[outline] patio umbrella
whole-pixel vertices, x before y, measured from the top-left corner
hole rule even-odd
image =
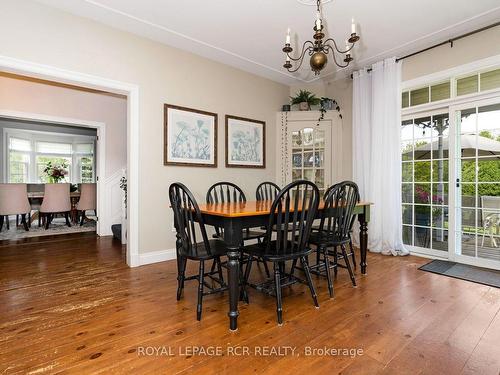
[[[462,157],[475,157],[476,145],[478,150],[478,156],[495,156],[500,159],[500,142],[486,137],[478,136],[476,142],[476,135],[473,134],[461,135],[461,149]],[[434,159],[443,158],[448,158],[449,140],[447,137],[418,147],[413,151],[415,152],[414,156],[415,160],[431,159],[431,152],[435,153],[433,156]],[[444,154],[442,156],[438,155],[440,151]],[[407,155],[411,154],[411,151],[404,154]]]

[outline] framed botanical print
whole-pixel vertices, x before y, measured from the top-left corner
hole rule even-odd
[[[217,114],[173,105],[164,104],[164,165],[196,166],[211,167],[217,167]]]
[[[226,167],[261,168],[265,168],[265,122],[235,116],[225,115]]]

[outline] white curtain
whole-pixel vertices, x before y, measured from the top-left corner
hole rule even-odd
[[[360,188],[360,194],[362,199],[373,203],[371,210],[371,216],[368,228],[368,248],[373,252],[380,252],[384,254],[401,255],[409,254],[403,245],[402,236],[400,128],[401,118],[401,93],[400,89],[401,75],[401,64],[396,63],[395,57],[373,64],[371,73],[366,69],[353,73],[353,178]]]

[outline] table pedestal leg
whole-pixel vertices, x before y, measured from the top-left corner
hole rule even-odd
[[[239,315],[238,307],[239,293],[239,285],[240,271],[239,256],[240,258],[239,248],[228,248],[228,273],[229,295],[229,307],[230,307],[228,315],[230,320],[230,330],[234,331],[237,330],[237,319]]]
[[[358,214],[358,220],[360,224],[360,230],[359,234],[360,244],[360,259],[361,273],[366,275],[366,269],[367,265],[366,260],[367,254],[368,232],[367,222],[365,214]]]

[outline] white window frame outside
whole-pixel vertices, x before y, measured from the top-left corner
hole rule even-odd
[[[3,178],[5,182],[10,182],[10,138],[19,138],[31,141],[31,151],[22,153],[29,154],[30,160],[28,174],[28,183],[41,183],[38,181],[37,156],[61,157],[70,158],[71,160],[70,183],[77,183],[81,182],[78,160],[82,157],[89,156],[93,157],[93,182],[96,182],[96,160],[95,156],[96,144],[95,145],[96,137],[92,136],[77,135],[36,131],[5,128],[3,133],[4,141],[4,174]],[[70,154],[59,154],[41,153],[36,150],[36,142],[39,141],[57,143],[71,144],[72,150]],[[93,144],[93,154],[73,152],[74,146],[78,144],[89,144]]]

